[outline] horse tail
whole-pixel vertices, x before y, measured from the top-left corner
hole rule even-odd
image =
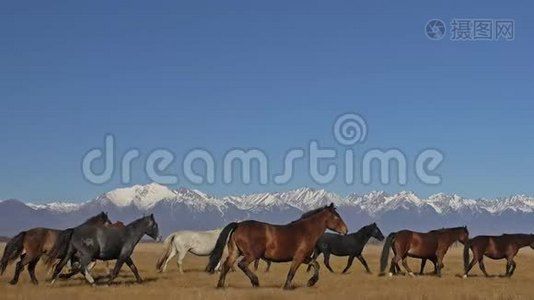
[[[24,249],[23,244],[26,232],[24,230],[11,239],[9,241],[6,245],[4,251],[3,255],[0,261],[0,275],[2,275],[9,264],[15,260],[21,254]]]
[[[44,260],[45,265],[49,268],[53,265],[58,258],[64,257],[67,253],[74,229],[70,228],[60,232],[57,237],[54,245]]]
[[[231,234],[237,227],[240,224],[236,222],[232,222],[223,228],[216,242],[215,248],[213,250],[210,255],[208,264],[206,267],[206,271],[210,273],[214,272],[216,267],[220,261],[227,241]]]
[[[175,238],[175,234],[171,234],[166,238],[164,242],[164,246],[161,257],[158,260],[156,264],[156,268],[159,272],[163,272],[163,266],[165,262],[168,258],[172,250],[174,238]]]
[[[385,270],[387,266],[388,262],[389,255],[390,249],[392,246],[396,233],[390,233],[387,237],[385,241],[381,255],[380,264],[380,274],[382,277],[385,273]]]
[[[469,272],[468,271],[469,261],[470,260],[469,249],[471,248],[472,240],[467,240],[464,245],[463,253],[464,269],[465,273]]]

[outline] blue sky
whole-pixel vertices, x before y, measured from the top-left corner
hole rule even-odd
[[[87,200],[105,191],[122,186],[118,170],[109,182],[97,186],[86,181],[81,172],[82,157],[90,149],[103,146],[105,134],[114,133],[119,154],[131,148],[138,148],[143,156],[133,164],[132,184],[148,182],[142,160],[154,149],[163,148],[171,150],[177,158],[168,171],[177,174],[181,181],[175,186],[193,187],[218,195],[283,190],[304,186],[314,186],[343,194],[376,190],[397,191],[412,190],[424,196],[436,192],[456,193],[471,197],[495,197],[519,193],[534,194],[534,119],[534,82],[532,2],[515,0],[513,4],[500,1],[414,2],[298,1],[238,2],[204,1],[182,2],[174,1],[153,3],[132,1],[76,3],[69,1],[19,1],[0,3],[0,142],[0,199],[15,198],[34,202]],[[277,173],[283,161],[283,154],[291,148],[306,146],[310,139],[318,140],[320,145],[345,149],[334,141],[331,128],[337,115],[353,111],[364,117],[369,129],[366,141],[354,148],[357,155],[373,148],[402,150],[410,161],[425,148],[438,148],[446,157],[438,169],[443,181],[438,185],[426,185],[417,181],[410,169],[407,185],[356,182],[347,186],[340,178],[326,185],[318,185],[307,176],[305,168],[297,166],[295,178],[285,185],[223,184],[219,174],[213,185],[194,185],[180,177],[180,158],[189,150],[200,147],[212,152],[218,166],[225,152],[233,148],[260,148],[267,154]],[[455,18],[515,19],[515,41],[475,42],[431,41],[424,35],[424,25],[434,17],[449,23]]]

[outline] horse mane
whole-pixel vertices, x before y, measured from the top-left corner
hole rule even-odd
[[[467,228],[464,226],[460,226],[456,227],[444,228],[436,229],[429,231],[431,233],[438,232],[449,231],[460,230],[464,230]]]
[[[142,222],[145,218],[145,216],[142,217],[137,219],[136,219],[133,221],[127,224],[127,226],[130,226],[138,224]]]
[[[83,224],[88,224],[94,222],[98,220],[102,217],[104,213],[102,212],[98,214],[89,218],[86,220],[85,220]]]
[[[376,226],[376,223],[370,223],[372,224],[365,225],[360,228],[360,229],[355,232],[351,233],[349,233],[349,235],[353,235],[362,233],[365,230],[371,227]]]
[[[302,214],[300,218],[291,222],[292,223],[294,223],[300,221],[304,219],[306,219],[321,212],[329,206],[324,206],[326,207],[322,207],[311,210]]]

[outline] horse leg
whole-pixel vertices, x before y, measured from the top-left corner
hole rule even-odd
[[[184,260],[186,253],[187,255],[187,251],[182,249],[181,251],[178,251],[177,258],[177,264],[179,271],[180,275],[181,274],[185,273],[183,271],[182,264],[183,266],[183,258]]]
[[[265,272],[269,272],[271,265],[271,261],[267,260],[265,260],[265,261],[267,265],[265,271]]]
[[[444,267],[444,265],[442,261],[443,259],[443,257],[438,257],[437,263],[435,265],[436,272],[436,276],[441,277],[441,272]]]
[[[254,270],[256,271],[258,270],[259,264],[260,259],[258,258],[259,259],[255,259],[254,264]]]
[[[473,256],[473,257],[467,266],[464,273],[463,278],[467,278],[468,276],[468,274],[474,266],[480,259],[483,255],[483,253],[479,253],[478,250],[478,248],[474,247],[472,248]]]
[[[86,253],[81,256],[80,263],[80,269],[81,273],[85,276],[86,280],[93,286],[95,286],[95,281],[91,275],[87,267],[88,267],[92,260],[91,256]]]
[[[343,269],[342,273],[346,273],[351,266],[355,257],[356,256],[350,255],[348,259],[346,267]],[[310,264],[309,266],[311,266]]]
[[[87,270],[91,271],[95,267],[97,262],[96,261],[95,259],[94,261],[92,261],[88,264],[87,269]]]
[[[58,278],[59,274],[63,268],[67,263],[74,255],[75,251],[71,244],[70,246],[67,253],[63,259],[57,264],[56,264],[50,285],[53,285],[56,279]]]
[[[366,273],[370,274],[372,273],[366,261],[362,255],[361,254],[357,256],[358,259],[362,264],[365,268],[366,269]]]
[[[107,276],[109,277],[111,274],[110,261],[105,261]]]
[[[32,259],[28,253],[24,253],[26,254],[22,254],[20,260],[17,262],[15,272],[13,279],[9,282],[12,285],[14,285],[18,283],[19,278],[20,274],[23,270],[25,265],[26,265],[32,261]]]
[[[246,255],[244,258],[239,261],[238,266],[249,278],[253,287],[257,287],[259,286],[259,282],[258,278],[248,267],[249,264],[253,261],[254,261],[254,257],[250,255]]]
[[[31,280],[34,285],[38,285],[38,281],[35,275],[35,269],[40,257],[36,257],[29,263],[28,268],[28,272],[30,276]]]
[[[505,275],[506,277],[510,277],[512,276],[514,271],[515,271],[516,264],[514,260],[513,261],[514,256],[511,255],[507,257],[506,271]]]
[[[486,277],[490,277],[490,276],[486,271],[485,266],[483,261],[483,257],[481,257],[478,262],[480,270],[481,270]]]
[[[409,268],[407,261],[407,256],[406,256],[402,258],[402,264],[404,268],[405,268],[408,273],[408,275],[413,277],[414,275],[413,271]]]
[[[319,269],[320,267],[317,261],[314,259],[309,258],[305,263],[306,263],[314,269],[314,273],[307,283],[307,286],[310,287],[315,285],[319,279]]]
[[[68,279],[77,274],[80,273],[80,267],[79,262],[73,263],[71,258],[69,265],[70,264],[71,266],[66,274],[65,273],[59,274],[59,278],[64,279]]]
[[[510,277],[514,274],[516,267],[516,263],[512,258],[511,264],[512,262],[511,267],[509,273],[509,277]]]
[[[389,276],[393,276],[395,274],[400,273],[401,270],[399,265],[398,264],[398,263],[402,258],[394,252],[394,254],[395,254],[391,260]]]
[[[421,265],[419,275],[424,275],[424,270],[427,260],[426,258],[423,258],[421,262]]]
[[[131,258],[132,257],[129,257],[125,259],[125,262],[133,273],[136,278],[138,284],[143,282],[143,280],[140,275],[139,276],[138,270],[133,261]]]
[[[108,281],[107,284],[111,284],[116,277],[117,277],[120,270],[124,262],[125,262],[124,259],[119,257],[116,261],[114,268]]]
[[[165,272],[168,264],[173,257],[177,254],[177,251],[174,245],[171,245],[172,249],[171,252],[165,261],[162,268],[162,272]]]
[[[321,250],[318,248],[316,248],[313,253],[312,256],[312,260],[316,260],[319,255],[321,254]],[[311,265],[308,265],[306,272],[309,272],[312,267]]]
[[[302,260],[295,258],[294,258],[291,265],[287,276],[286,281],[283,287],[283,288],[287,290],[291,289],[291,283],[293,279],[295,274],[299,267],[302,262]]]
[[[217,288],[224,288],[226,275],[237,259],[239,255],[237,248],[234,243],[229,243],[228,246],[228,255],[222,267],[219,280],[217,286]]]
[[[326,252],[323,253],[324,259],[324,263],[328,270],[333,273],[334,272],[329,263],[330,253]]]
[[[431,259],[432,264],[433,262],[434,268],[433,274],[436,275],[438,271],[437,269],[438,269],[437,259],[436,258],[432,258],[434,259]],[[442,262],[442,269],[444,265],[443,264]]]

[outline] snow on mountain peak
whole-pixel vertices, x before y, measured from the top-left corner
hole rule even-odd
[[[162,200],[175,198],[176,193],[167,187],[156,183],[152,183],[145,185],[135,185],[131,187],[119,188],[106,193],[104,195],[110,202],[119,207],[125,207],[133,205],[140,209],[148,209],[154,206],[158,202]]]
[[[60,213],[66,213],[74,211],[76,211],[82,204],[78,203],[58,202],[50,202],[52,203],[40,204],[30,203],[26,203],[29,207],[35,210],[48,210]]]
[[[197,211],[215,208],[223,213],[229,203],[241,210],[261,211],[276,208],[280,209],[295,208],[301,211],[306,211],[333,203],[339,207],[357,207],[371,216],[375,216],[398,209],[422,212],[429,209],[443,215],[451,213],[481,213],[500,214],[506,211],[529,213],[534,213],[534,198],[524,195],[518,195],[493,200],[464,198],[455,194],[438,193],[423,199],[412,192],[404,191],[390,195],[382,191],[373,191],[362,195],[352,194],[345,197],[322,189],[307,188],[300,188],[284,192],[260,193],[237,196],[229,196],[218,198],[197,190],[184,188],[173,190],[166,186],[155,183],[115,189],[100,196],[94,200],[82,204],[57,202],[45,204],[35,204],[29,203],[28,206],[36,210],[51,210],[59,213],[75,211],[81,207],[90,203],[103,204],[111,204],[120,208],[133,206],[141,210],[149,210],[161,202],[171,205],[182,204]]]

